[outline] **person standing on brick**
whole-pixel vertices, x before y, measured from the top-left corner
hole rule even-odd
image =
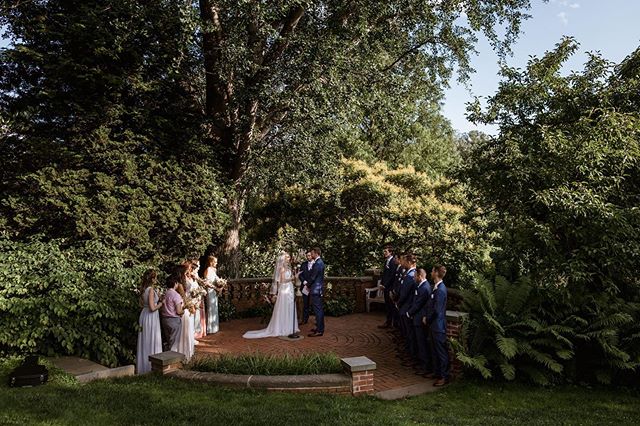
[[[385,324],[378,326],[380,328],[388,328],[392,326],[395,308],[390,294],[393,288],[394,280],[398,265],[393,253],[393,247],[388,244],[383,247],[384,265],[381,280],[381,284],[384,288],[383,292],[387,314]]]
[[[431,275],[432,280],[435,284],[430,297],[427,320],[429,325],[430,340],[434,373],[437,379],[433,386],[442,386],[449,383],[449,356],[447,347],[446,324],[447,289],[444,283],[443,279],[446,274],[446,268],[442,265],[437,265],[432,268]]]

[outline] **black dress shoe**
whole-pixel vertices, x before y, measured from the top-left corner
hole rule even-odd
[[[437,380],[433,384],[434,387],[439,387],[447,385],[450,382],[448,381],[450,380],[441,378]]]
[[[308,337],[319,337],[323,336],[323,333],[313,332],[309,334],[308,333]]]
[[[312,333],[314,333],[318,330],[316,328],[312,328],[310,331]]]

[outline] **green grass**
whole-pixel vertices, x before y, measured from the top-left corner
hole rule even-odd
[[[287,353],[281,356],[258,354],[240,355],[236,356],[226,354],[218,356],[203,356],[194,358],[187,368],[191,370],[229,374],[248,375],[305,375],[338,373],[342,372],[340,359],[335,353],[317,353],[300,356],[293,356]]]
[[[401,401],[382,401],[371,398],[354,398],[342,396],[267,393],[231,390],[202,383],[194,383],[158,376],[146,376],[109,381],[99,381],[84,385],[53,377],[53,382],[41,387],[17,389],[0,386],[0,424],[33,425],[41,424],[54,425],[80,424],[95,425],[128,424],[171,425],[225,424],[230,425],[371,425],[440,424],[497,425],[535,424],[540,425],[578,424],[585,425],[614,425],[637,424],[640,419],[640,397],[639,390],[566,386],[550,388],[533,387],[516,383],[498,384],[470,381],[453,384],[441,391]],[[2,368],[3,381],[8,369]]]

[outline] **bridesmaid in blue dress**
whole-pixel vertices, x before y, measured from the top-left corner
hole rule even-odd
[[[206,266],[204,273],[204,278],[208,284],[208,291],[206,299],[206,330],[207,334],[213,334],[219,331],[218,300],[215,283],[219,280],[216,272],[217,262],[217,258],[211,255],[207,257]]]
[[[140,314],[139,321],[140,330],[138,334],[136,365],[136,370],[137,374],[143,374],[151,371],[151,366],[148,356],[162,352],[162,345],[160,319],[158,310],[162,307],[163,303],[159,298],[157,293],[154,287],[157,281],[157,271],[150,269],[145,272],[142,281],[142,291],[140,303],[143,308]]]

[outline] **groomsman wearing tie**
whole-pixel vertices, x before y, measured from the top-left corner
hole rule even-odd
[[[395,308],[390,295],[393,287],[398,264],[395,259],[393,253],[393,247],[390,245],[385,245],[383,249],[383,255],[385,259],[381,280],[381,284],[384,288],[383,292],[387,314],[386,322],[382,325],[378,326],[380,328],[388,328],[392,325],[393,321]]]
[[[429,378],[434,376],[431,374],[430,349],[427,342],[427,335],[423,324],[426,324],[428,304],[431,293],[431,286],[427,278],[427,272],[423,269],[418,269],[416,275],[417,286],[414,295],[413,303],[407,314],[412,321],[412,326],[417,355],[417,363],[414,365],[417,369],[416,374],[425,376]]]
[[[416,270],[416,257],[411,254],[405,255],[405,264],[408,270],[405,275],[400,288],[400,296],[397,304],[399,312],[400,320],[405,338],[405,349],[408,356],[411,357],[415,356],[415,344],[411,319],[406,315],[413,303],[414,294],[416,286],[415,278]],[[402,365],[408,366],[412,364],[409,360]]]
[[[431,348],[434,371],[434,374],[437,379],[433,386],[442,386],[449,383],[449,361],[447,345],[446,323],[447,290],[442,278],[446,275],[446,268],[441,265],[437,265],[432,269],[431,276],[432,280],[435,284],[430,298],[430,302],[428,310],[428,318]]]
[[[393,322],[397,330],[399,330],[402,337],[404,337],[403,330],[401,323],[400,317],[398,312],[397,301],[399,300],[400,292],[402,281],[406,272],[405,263],[405,254],[401,254],[394,257],[397,262],[396,270],[394,276],[390,297],[393,303],[392,308],[392,312]]]
[[[308,281],[309,273],[313,265],[314,260],[310,249],[306,253],[306,258],[307,260],[302,263],[298,275],[298,277],[302,284],[303,313],[303,316],[301,324],[307,324],[309,319],[310,311],[310,300],[309,295],[310,291],[308,287]]]

